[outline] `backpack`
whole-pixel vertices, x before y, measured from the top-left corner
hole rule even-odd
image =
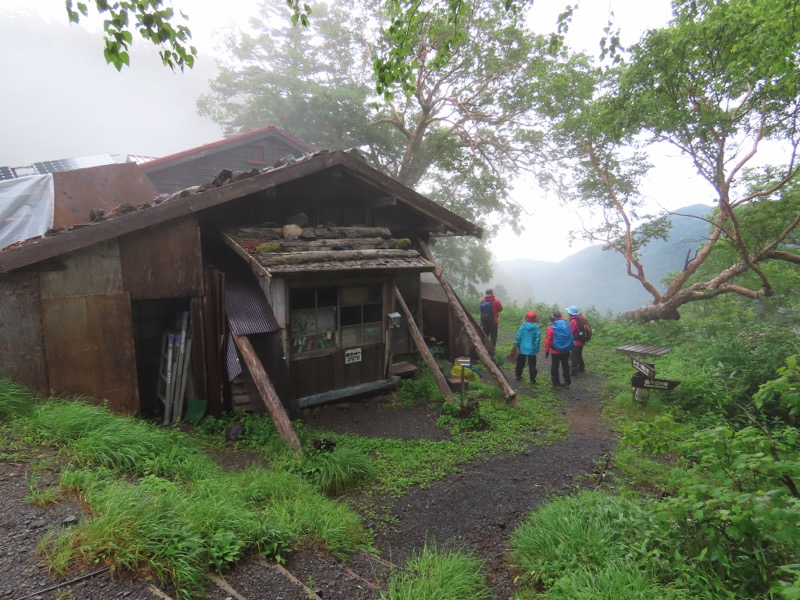
[[[481,324],[485,326],[493,325],[494,320],[494,310],[493,301],[489,300],[484,300],[479,304],[481,319]]]
[[[575,317],[579,325],[578,331],[574,337],[576,341],[581,341],[585,344],[591,339],[593,332],[591,327],[585,319],[581,316],[579,317]]]
[[[557,320],[552,323],[553,333],[553,348],[560,352],[565,352],[571,350],[574,345],[574,339],[570,330],[569,325],[565,320]]]

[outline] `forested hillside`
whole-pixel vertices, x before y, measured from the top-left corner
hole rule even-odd
[[[539,260],[535,257],[498,262],[495,266],[494,285],[503,285],[511,300],[523,302],[529,299],[544,303],[573,304],[583,307],[593,306],[601,312],[610,311],[615,314],[641,306],[651,300],[641,284],[627,275],[623,257],[618,254],[603,250],[602,246],[594,246],[580,251],[556,263]],[[655,240],[642,248],[641,261],[646,266],[649,280],[660,282],[667,273],[682,270],[689,252],[694,252],[707,237],[708,222],[701,217],[708,215],[710,207],[699,203],[677,210],[669,219],[672,225],[667,241]]]

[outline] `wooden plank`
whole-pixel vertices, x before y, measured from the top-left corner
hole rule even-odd
[[[267,374],[247,337],[234,335],[233,339],[256,385],[262,401],[270,414],[276,426],[279,435],[285,442],[299,451],[301,449],[301,445],[282,404]]]
[[[49,271],[41,274],[41,293],[43,298],[97,294],[105,294],[123,291],[123,281],[120,260],[119,247],[116,240],[111,240],[72,253],[63,257],[63,261],[66,266],[66,270]]]
[[[394,286],[394,296],[403,314],[410,333],[443,396],[450,402],[454,399],[452,391],[434,358],[427,346],[398,288]]]
[[[515,391],[487,351],[474,323],[469,317],[440,268],[437,267],[434,272],[449,300],[451,306],[456,316],[459,320],[464,330],[468,335],[479,358],[490,373],[508,401],[513,401],[517,398]],[[422,255],[430,262],[434,262],[433,256],[424,241],[418,240]]]
[[[43,335],[41,324],[39,274],[16,273],[0,280],[0,376],[8,378],[40,394],[47,394],[49,390]]]
[[[616,348],[617,351],[625,354],[632,355],[657,356],[662,356],[672,351],[671,348],[648,345],[630,344]]]
[[[133,337],[130,297],[125,291],[111,294],[42,299],[42,321],[49,374],[50,393],[57,395],[84,395],[99,400],[108,400],[110,409],[118,413],[137,414],[140,409]]]
[[[202,294],[202,276],[203,270],[200,247],[200,233],[196,218],[192,215],[166,224],[152,227],[144,231],[124,236],[119,239],[119,251],[123,284],[133,300],[150,299],[181,298],[196,296]]]

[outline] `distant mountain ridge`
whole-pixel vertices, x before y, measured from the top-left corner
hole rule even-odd
[[[625,262],[621,255],[612,251],[604,251],[600,245],[579,251],[557,263],[548,262],[532,259],[517,259],[496,262],[493,283],[504,287],[510,299],[522,302],[530,300],[566,306],[571,303],[581,307],[593,306],[602,312],[621,313],[649,303],[651,299],[640,283],[627,275]],[[682,270],[688,253],[693,252],[708,238],[708,221],[702,218],[710,214],[712,206],[696,204],[676,210],[670,218],[672,225],[668,241],[655,240],[643,248],[640,254],[647,278],[661,290],[665,288],[661,281],[667,273]]]

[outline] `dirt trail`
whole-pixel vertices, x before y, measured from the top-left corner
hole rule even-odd
[[[471,462],[456,474],[386,502],[385,508],[397,518],[390,527],[376,527],[375,543],[382,556],[377,560],[359,552],[344,566],[320,549],[307,547],[293,554],[284,568],[252,558],[206,588],[210,600],[325,599],[360,600],[378,599],[388,580],[391,564],[400,564],[427,543],[471,549],[485,562],[487,578],[498,600],[508,600],[515,590],[507,556],[509,535],[527,514],[554,495],[575,491],[580,486],[593,486],[593,476],[605,463],[616,442],[600,415],[601,378],[588,372],[575,378],[571,389],[556,391],[563,401],[562,412],[572,427],[568,439],[545,446],[532,446],[523,454],[495,456],[488,460]],[[54,504],[42,509],[25,501],[33,468],[41,457],[31,456],[19,461],[0,461],[0,539],[6,540],[0,549],[0,599],[35,600],[107,599],[148,600],[169,598],[170,590],[161,590],[151,581],[138,581],[128,577],[112,579],[107,571],[76,574],[85,578],[70,582],[49,573],[35,548],[46,530],[60,528],[84,516],[80,507],[72,502]],[[448,434],[435,427],[437,414],[428,408],[391,408],[391,419],[386,418],[386,403],[378,397],[314,410],[304,419],[310,425],[367,436],[396,437],[407,439],[446,439]],[[513,373],[506,372],[520,394],[533,394],[549,389],[548,364],[540,355],[540,375],[536,386],[513,381]],[[39,482],[57,477],[53,470],[36,473]]]

